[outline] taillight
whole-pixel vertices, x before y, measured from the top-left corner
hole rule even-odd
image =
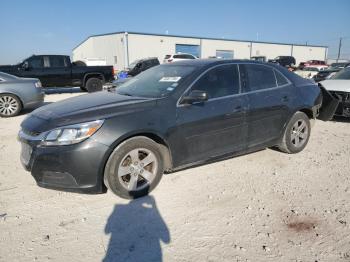
[[[35,87],[37,88],[41,88],[42,86],[41,82],[40,81],[36,81],[38,82],[35,82]]]

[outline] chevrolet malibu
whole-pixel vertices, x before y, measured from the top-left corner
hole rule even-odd
[[[140,74],[110,93],[105,91],[72,98],[45,106],[34,111],[22,122],[19,137],[22,146],[21,161],[26,169],[30,171],[39,186],[54,189],[90,193],[103,193],[108,189],[123,198],[134,198],[146,195],[156,187],[164,173],[207,162],[276,146],[282,151],[288,153],[297,153],[303,150],[307,144],[311,133],[310,120],[318,117],[324,120],[331,118],[332,98],[322,99],[327,92],[309,80],[303,79],[278,65],[250,61],[212,60],[188,60],[157,66]],[[321,107],[323,100],[327,103]]]

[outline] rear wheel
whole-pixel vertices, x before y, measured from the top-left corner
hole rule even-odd
[[[129,199],[141,197],[148,194],[150,192],[157,186],[163,174],[164,169],[163,158],[160,146],[152,140],[146,137],[134,137],[123,142],[113,151],[108,160],[105,168],[104,179],[105,186],[115,194],[120,197]]]
[[[279,146],[278,146],[281,151],[292,154],[293,153],[297,153],[302,151],[306,146],[308,142],[311,132],[310,121],[308,117],[305,113],[298,111],[293,116],[290,120],[284,132],[282,140]]]
[[[89,79],[88,79],[85,86],[86,90],[90,93],[90,92],[94,92],[101,91],[103,86],[103,81],[98,78],[91,78]]]
[[[17,96],[9,94],[1,94],[0,97],[0,116],[3,117],[12,117],[18,115],[22,108],[22,106],[21,102]]]

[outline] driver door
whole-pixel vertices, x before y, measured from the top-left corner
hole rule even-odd
[[[189,104],[179,104],[177,111],[177,125],[178,133],[184,143],[182,144],[176,143],[177,151],[183,153],[175,155],[173,160],[179,165],[206,160],[217,156],[236,151],[243,151],[246,147],[247,125],[245,119],[247,104],[247,100],[245,96],[240,94],[240,90],[239,75],[237,65],[233,64],[226,64],[217,66],[209,70],[196,81],[188,93],[194,90],[199,90],[207,93],[208,100],[204,102]]]

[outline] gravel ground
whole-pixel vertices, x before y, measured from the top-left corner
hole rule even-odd
[[[16,139],[20,124],[24,118],[26,114],[10,119],[0,119],[0,261],[200,261],[350,261],[350,121],[341,120],[326,122],[316,121],[309,144],[303,152],[295,155],[289,155],[270,149],[166,175],[150,196],[132,201],[123,200],[110,193],[99,195],[85,195],[48,190],[37,187],[30,174],[23,169],[19,160],[20,146]],[[71,93],[46,95],[46,102],[53,102],[81,94],[75,89]]]

